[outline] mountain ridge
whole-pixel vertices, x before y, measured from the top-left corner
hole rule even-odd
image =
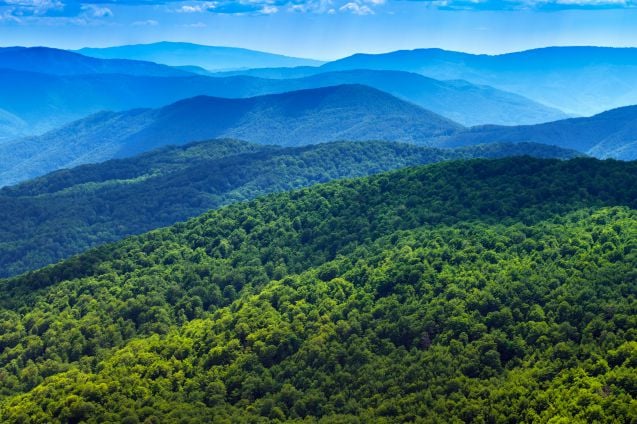
[[[274,146],[261,146],[233,140],[217,140],[167,147],[127,159],[119,159],[60,171],[10,187],[0,188],[0,277],[16,274],[49,264],[92,247],[190,218],[211,209],[273,192],[279,192],[335,179],[358,177],[398,168],[448,160],[480,157],[493,158],[522,155],[566,159],[577,157],[577,153],[547,146],[528,144],[475,146],[453,150],[421,147],[391,142],[339,142],[289,148]]]
[[[120,59],[99,59],[90,57],[64,50],[45,47],[0,47],[0,68],[43,73],[57,75],[75,75],[105,73],[156,76],[186,76],[190,73],[163,65],[150,62]]]
[[[295,57],[259,51],[243,48],[219,46],[211,46],[180,42],[160,42],[156,43],[128,45],[100,48],[84,48],[74,51],[83,55],[105,59],[110,58],[151,61],[171,66],[185,66],[194,65],[210,71],[278,66],[321,65],[323,61]]]
[[[420,75],[391,71],[347,71],[320,74],[300,79],[284,80],[275,80],[244,76],[222,77],[209,77],[191,74],[187,76],[159,77],[132,75],[97,74],[87,75],[55,75],[5,69],[0,69],[0,108],[4,109],[26,122],[27,126],[14,124],[4,131],[6,137],[20,135],[38,135],[102,110],[113,110],[120,111],[141,107],[160,107],[182,99],[200,95],[210,95],[218,97],[241,98],[343,84],[360,83],[385,91],[404,100],[410,101],[465,125],[486,124],[512,124],[546,122],[566,117],[563,113],[519,96],[488,87],[461,83],[436,81]],[[29,130],[32,134],[19,134]],[[82,96],[76,96],[76,92],[82,92]]]
[[[484,126],[472,128],[466,131],[462,135],[452,136],[443,144],[450,147],[483,143],[487,141],[512,142],[527,141],[555,145],[580,151],[601,158],[612,158],[624,160],[637,160],[637,146],[635,142],[637,138],[637,106],[626,106],[621,108],[615,109],[587,118],[573,118],[538,125],[510,127]]]
[[[475,84],[483,84],[521,95],[545,105],[559,109],[570,115],[589,116],[611,109],[637,103],[637,48],[577,47],[564,46],[539,49],[495,55],[481,55],[436,49],[423,49],[405,50],[376,54],[357,54],[327,63],[318,68],[278,69],[247,71],[243,73],[255,76],[299,77],[325,71],[360,69],[395,70],[414,72],[439,80],[466,80]]]
[[[383,140],[428,143],[433,139],[460,130],[462,126],[438,115],[378,90],[360,85],[341,85],[240,99],[230,99],[201,96],[179,101],[159,109],[138,109],[121,113],[103,112],[78,121],[38,137],[33,137],[0,143],[0,153],[7,158],[0,169],[0,184],[5,185],[40,175],[56,169],[115,158],[129,156],[169,144],[184,144],[192,141],[213,138],[237,138],[261,144],[299,145],[341,140]]]

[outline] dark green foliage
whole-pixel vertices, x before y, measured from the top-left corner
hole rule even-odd
[[[38,268],[100,244],[175,223],[228,203],[249,199],[262,194],[287,190],[339,178],[363,176],[400,167],[468,157],[497,157],[525,154],[543,157],[573,158],[574,153],[551,147],[531,144],[478,146],[456,151],[426,148],[389,142],[332,143],[300,148],[283,148],[271,146],[258,146],[238,141],[225,140],[192,144],[184,147],[172,147],[138,157],[63,170],[19,185],[0,190],[0,278]]]
[[[96,249],[57,265],[1,283],[0,312],[0,420],[7,422],[260,422],[287,420],[334,422],[521,422],[525,421],[628,422],[637,419],[637,320],[637,164],[585,159],[562,161],[517,158],[492,161],[452,162],[322,185],[226,207],[184,223]]]

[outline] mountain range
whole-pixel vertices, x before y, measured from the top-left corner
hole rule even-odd
[[[438,81],[415,74],[393,71],[373,71],[361,70],[323,73],[300,79],[281,80],[241,76],[213,78],[189,73],[180,76],[164,77],[115,73],[89,73],[80,65],[76,71],[83,74],[61,75],[1,68],[13,64],[0,62],[0,108],[14,116],[9,119],[0,114],[0,138],[11,138],[21,135],[37,135],[99,111],[122,111],[135,108],[160,107],[183,99],[200,95],[234,98],[240,98],[298,90],[344,84],[364,84],[387,92],[465,125],[493,124],[506,125],[529,124],[551,121],[568,117],[560,111],[546,107],[523,97],[484,86],[473,85],[462,81]],[[54,51],[50,55],[61,53],[60,61],[65,63],[66,52]],[[24,69],[30,67],[28,62],[22,64]]]
[[[177,43],[162,43],[82,51],[108,59],[47,48],[3,48],[0,56],[0,423],[395,423],[630,423],[637,421],[637,108],[625,103],[637,103],[637,49],[551,48],[493,56],[429,49],[354,56],[327,63],[251,51]]]
[[[488,126],[472,128],[457,135],[452,136],[443,144],[450,147],[493,142],[534,142],[554,145],[569,149],[573,149],[600,158],[611,158],[625,160],[637,160],[637,106],[629,106],[608,111],[589,118],[576,118],[529,126],[504,127]]]
[[[552,47],[498,55],[478,55],[435,49],[404,50],[381,54],[357,54],[316,67],[277,69],[262,69],[242,71],[241,74],[274,78],[296,78],[322,72],[360,69],[397,70],[417,73],[440,80],[461,79],[476,84],[483,84],[521,95],[548,106],[556,108],[570,114],[588,116],[607,110],[637,103],[637,48],[583,47]]]
[[[59,75],[114,74],[119,74],[153,76],[185,76],[191,73],[157,63],[122,59],[98,59],[63,50],[43,47],[6,47],[0,49],[0,68]]]
[[[101,48],[83,48],[75,52],[86,56],[104,59],[124,59],[148,61],[167,65],[181,67],[195,66],[208,70],[226,70],[250,68],[275,67],[317,66],[323,63],[317,60],[297,58],[241,48],[210,46],[179,42],[158,42],[160,43],[129,45]]]
[[[566,159],[578,156],[576,152],[538,144],[493,144],[456,149],[437,149],[391,142],[339,142],[292,148],[265,146],[230,140],[215,140],[176,147],[168,147],[134,157],[58,171],[0,191],[0,278],[36,269],[103,243],[116,241],[126,236],[173,224],[226,204],[246,200],[268,193],[289,190],[335,179],[358,177],[398,168],[443,161],[480,157],[495,158],[520,155]]]
[[[240,99],[226,99],[202,96],[184,100],[158,109],[138,109],[121,112],[100,112],[43,135],[0,142],[0,152],[6,160],[0,165],[0,185],[9,185],[62,168],[129,156],[169,144],[184,144],[192,141],[223,137],[235,138],[262,144],[293,146],[340,140],[360,141],[369,140],[400,141],[442,147],[455,147],[496,142],[530,142],[553,145],[598,157],[630,160],[636,157],[635,147],[637,111],[635,107],[620,108],[588,118],[574,118],[527,126],[481,126],[466,128],[434,113],[370,87],[357,85],[343,85]],[[328,77],[324,83],[333,82]]]
[[[40,136],[0,142],[0,156],[6,159],[0,165],[0,185],[8,185],[58,169],[120,157],[130,156],[169,144],[180,144],[213,138],[235,138],[261,144],[276,144],[284,146],[297,146],[339,140],[361,141],[368,140],[383,140],[430,144],[437,138],[449,135],[463,129],[459,124],[373,88],[357,85],[337,86],[242,99],[232,99],[201,96],[180,101],[160,109],[139,109],[122,112],[104,112],[96,114]]]

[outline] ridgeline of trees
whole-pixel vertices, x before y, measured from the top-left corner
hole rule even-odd
[[[577,159],[566,161],[516,158],[451,162],[409,169],[360,179],[335,182],[228,206],[175,226],[103,246],[53,266],[0,283],[0,420],[7,422],[261,422],[293,420],[312,422],[545,422],[631,422],[637,418],[637,163]]]
[[[438,149],[388,142],[337,142],[298,148],[262,146],[231,140],[215,140],[178,147],[171,147],[128,159],[116,160],[59,171],[0,191],[0,277],[7,277],[44,266],[104,243],[172,224],[199,215],[208,210],[268,193],[284,191],[340,178],[362,176],[398,168],[453,159],[479,157],[498,157],[524,154],[541,157],[569,158],[575,156],[575,152],[539,144],[496,144],[454,150]]]

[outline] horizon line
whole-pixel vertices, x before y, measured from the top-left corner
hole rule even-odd
[[[381,55],[402,52],[411,52],[421,50],[437,50],[454,53],[458,53],[477,56],[489,56],[493,57],[526,52],[556,48],[591,48],[614,49],[637,49],[637,46],[623,45],[596,45],[562,44],[546,45],[524,49],[508,50],[496,53],[492,52],[480,52],[468,50],[457,50],[440,47],[425,47],[399,48],[394,50],[378,51],[355,51],[344,56],[320,59],[313,57],[296,56],[292,54],[276,52],[241,46],[213,44],[203,44],[190,41],[166,40],[161,40],[145,43],[137,43],[110,45],[97,47],[91,46],[85,46],[77,48],[68,48],[44,45],[35,43],[22,45],[0,43],[0,48],[44,48],[60,50],[81,54],[78,50],[87,49],[106,49],[123,47],[144,46],[159,44],[164,43],[171,44],[187,44],[204,47],[219,48],[238,49],[261,53],[283,56],[291,58],[310,60],[321,62],[328,62],[335,61],[356,55]]]

